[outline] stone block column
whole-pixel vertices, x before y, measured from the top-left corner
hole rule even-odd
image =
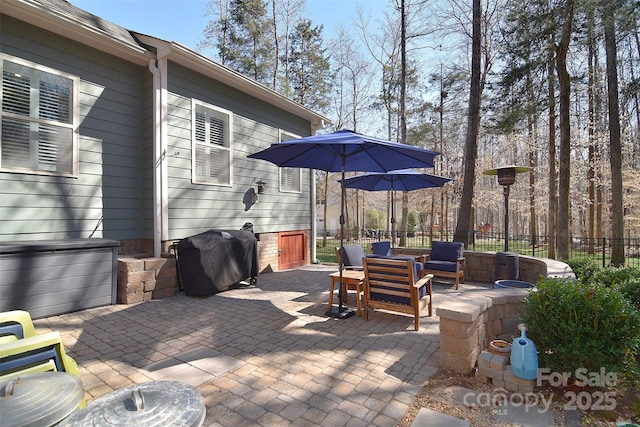
[[[496,339],[498,334],[502,337],[510,333],[514,336],[518,335],[517,324],[525,306],[523,300],[529,292],[524,289],[501,289],[497,290],[481,290],[468,293],[464,296],[446,302],[435,310],[440,319],[440,334],[441,368],[464,374],[469,374],[473,372],[481,352],[488,346],[489,341]]]

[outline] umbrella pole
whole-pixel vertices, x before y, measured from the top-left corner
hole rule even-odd
[[[332,307],[325,313],[327,316],[342,319],[352,317],[356,312],[344,307],[343,306],[343,272],[344,266],[342,256],[340,256],[339,265],[339,288],[338,295],[339,303],[338,307]],[[341,178],[341,203],[340,226],[340,250],[341,252],[344,245],[344,225],[345,221],[344,216],[345,205],[344,194],[345,189],[344,185],[345,173],[345,158],[344,155],[342,159]],[[358,294],[356,298],[360,298]]]
[[[395,197],[393,188],[392,186],[391,193],[391,247],[393,248],[395,245],[396,234],[395,233],[395,218],[394,211]]]

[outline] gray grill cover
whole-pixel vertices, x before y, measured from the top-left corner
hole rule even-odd
[[[177,253],[178,269],[185,295],[192,296],[201,296],[228,290],[233,285],[245,279],[258,277],[258,267],[257,240],[253,232],[245,230],[210,230],[203,233],[183,239],[177,244]]]

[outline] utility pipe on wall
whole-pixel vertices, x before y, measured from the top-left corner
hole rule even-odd
[[[157,58],[150,59],[149,68],[153,76],[153,157],[154,163],[153,186],[153,212],[154,222],[153,239],[154,257],[160,257],[162,253],[162,242],[168,240],[168,203],[167,190],[168,186],[167,175],[167,111],[167,61],[166,56],[170,51],[166,49],[158,49]]]

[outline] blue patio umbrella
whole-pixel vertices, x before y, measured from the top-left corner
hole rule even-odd
[[[395,190],[408,191],[424,188],[442,187],[448,182],[453,180],[445,177],[419,172],[411,169],[403,169],[380,173],[378,172],[360,174],[344,179],[342,185],[346,188],[354,188],[372,191],[391,191],[392,198],[391,205],[391,210],[392,244],[395,240],[394,196]]]
[[[383,172],[406,168],[429,168],[434,167],[433,161],[438,152],[428,150],[408,145],[363,135],[349,130],[342,130],[331,133],[304,137],[273,144],[269,147],[261,151],[247,156],[250,158],[266,160],[280,167],[308,168],[330,172],[342,172],[341,182],[344,181],[346,171]],[[339,286],[339,305],[337,309],[333,307],[326,312],[328,316],[339,318],[351,317],[355,313],[342,307],[342,286]],[[340,247],[344,242],[344,202],[343,191],[341,191],[341,209],[340,222],[341,232]],[[342,261],[339,266],[341,285],[343,268]]]

